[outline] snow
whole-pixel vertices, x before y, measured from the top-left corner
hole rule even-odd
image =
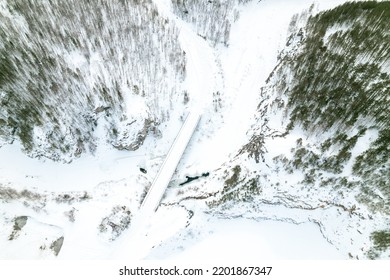
[[[187,213],[182,207],[160,207],[154,213],[143,211],[134,219],[131,229],[120,237],[117,242],[113,246],[113,250],[111,251],[110,258],[117,259],[141,260],[146,258],[152,249],[171,237],[176,235],[181,230],[186,227],[188,220]]]
[[[70,164],[65,164],[43,159],[39,160],[28,157],[22,153],[20,143],[16,142],[12,145],[3,146],[0,150],[0,158],[1,182],[12,182],[15,188],[36,188],[42,191],[63,191],[90,190],[100,183],[109,180],[118,180],[128,176],[130,170],[134,169],[144,156],[142,149],[136,153],[118,151],[112,148],[107,148],[99,152],[95,156],[89,155],[84,155],[79,159]]]
[[[200,240],[194,244],[188,245],[178,242],[177,246],[183,246],[183,251],[166,256],[168,259],[183,260],[201,260],[205,261],[220,260],[231,260],[238,259],[242,260],[275,259],[287,259],[291,260],[304,259],[344,259],[344,256],[339,252],[321,236],[318,226],[311,223],[306,223],[298,225],[285,222],[271,221],[261,221],[247,220],[240,218],[230,220],[223,220],[213,219],[207,223],[208,233]]]
[[[65,59],[72,68],[73,70],[80,69],[84,66],[87,65],[88,61],[86,60],[85,56],[78,52],[74,51],[68,54],[67,55]]]
[[[219,168],[227,158],[234,157],[236,152],[249,140],[247,133],[253,121],[256,110],[260,88],[265,85],[265,81],[277,63],[277,55],[286,42],[287,30],[292,16],[297,13],[309,8],[312,2],[307,0],[291,1],[253,1],[241,8],[239,19],[232,27],[228,49],[220,45],[214,54],[208,45],[197,36],[193,36],[190,29],[181,21],[179,22],[181,43],[188,57],[188,71],[187,76],[188,87],[196,93],[195,99],[209,102],[202,106],[204,113],[201,124],[203,131],[199,140],[195,137],[196,147],[193,152],[189,151],[186,162],[192,162],[193,171],[202,170],[199,166],[204,166],[203,170],[213,170]],[[210,92],[219,90],[225,107],[216,112],[210,103]],[[346,1],[338,0],[334,1],[322,1],[316,4],[318,10],[328,9]],[[205,163],[203,159],[204,155],[214,155]],[[220,148],[222,143],[225,148]]]
[[[0,148],[0,185],[9,186],[19,191],[26,189],[40,193],[53,194],[72,191],[89,191],[93,198],[87,202],[79,202],[73,205],[49,203],[43,212],[38,212],[24,208],[16,201],[5,203],[0,212],[0,225],[10,225],[10,219],[28,212],[34,222],[44,226],[35,227],[31,222],[24,230],[36,228],[12,244],[6,239],[13,227],[9,227],[0,235],[1,259],[14,258],[53,258],[50,254],[45,255],[39,254],[36,248],[42,243],[42,236],[53,238],[61,234],[66,238],[58,259],[147,258],[194,259],[253,258],[292,259],[341,259],[347,257],[325,240],[317,225],[307,220],[296,225],[282,221],[260,221],[238,218],[227,220],[217,219],[203,213],[202,207],[194,206],[199,211],[193,219],[188,218],[188,212],[180,206],[160,206],[156,213],[137,217],[139,198],[144,189],[151,184],[179,130],[182,116],[172,111],[171,120],[162,126],[163,137],[159,139],[149,135],[143,146],[135,152],[119,151],[107,146],[100,146],[94,155],[85,155],[69,164],[58,163],[42,159],[33,159],[24,155],[18,142]],[[241,8],[240,17],[232,28],[229,48],[219,46],[215,49],[192,31],[188,24],[174,16],[169,9],[169,0],[155,2],[159,9],[166,17],[175,20],[180,31],[179,39],[187,58],[187,74],[185,85],[191,98],[187,108],[202,111],[202,117],[198,129],[178,166],[175,178],[182,178],[186,175],[215,170],[234,156],[237,151],[248,139],[247,132],[250,128],[257,105],[259,90],[274,67],[278,51],[284,43],[289,22],[293,14],[309,7],[312,2],[308,0],[288,1],[277,0],[269,1],[253,1]],[[114,205],[128,205],[136,216],[131,225],[117,240],[110,242],[98,234],[97,226]],[[323,10],[345,2],[345,0],[317,1],[318,9]],[[135,116],[145,111],[135,99],[126,102],[134,105],[127,108]],[[290,138],[280,143],[275,142],[274,152],[288,152]],[[72,209],[77,207],[75,223],[69,222],[63,213]],[[213,93],[219,91],[224,104],[216,109],[213,103]],[[79,54],[72,54],[70,58],[76,68],[83,62]],[[144,175],[139,172],[139,167],[145,167],[149,173]],[[163,186],[170,177],[171,170],[165,174]],[[46,224],[57,225],[54,229]]]
[[[351,25],[353,24],[345,24],[345,23],[341,25],[336,25],[329,28],[327,30],[324,36],[324,43],[327,44],[328,44],[329,40],[330,37],[334,35],[334,34],[338,32],[342,33],[346,31],[353,26]]]
[[[48,258],[52,257],[49,253],[42,250],[36,247],[37,245],[49,247],[50,243],[46,240],[50,239],[55,240],[59,238],[62,234],[62,229],[58,226],[42,223],[32,218],[28,218],[28,221],[19,236],[15,237],[15,239],[8,243],[2,244],[0,254],[0,259],[31,259]],[[41,232],[45,232],[45,237],[40,234]],[[1,238],[6,231],[2,231]]]
[[[351,151],[351,158],[348,162],[344,168],[343,173],[344,176],[350,176],[352,173],[353,160],[356,159],[357,156],[361,154],[369,148],[371,143],[372,143],[377,139],[378,135],[378,131],[375,129],[369,129],[364,135],[358,138],[357,142]]]

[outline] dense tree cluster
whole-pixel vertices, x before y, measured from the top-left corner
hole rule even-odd
[[[97,145],[96,132],[99,123],[103,128],[107,142],[122,148],[137,147],[133,142],[142,141],[147,130],[147,126],[156,125],[164,119],[170,109],[169,100],[178,92],[178,88],[185,75],[185,55],[178,44],[178,29],[166,19],[160,16],[154,4],[149,0],[118,0],[108,1],[70,0],[66,1],[54,0],[1,0],[0,8],[0,143],[9,142],[19,138],[26,151],[52,158],[61,159],[65,153],[71,158],[85,151],[93,151]],[[143,111],[135,121],[136,110]],[[138,104],[131,104],[128,100],[139,100]]]

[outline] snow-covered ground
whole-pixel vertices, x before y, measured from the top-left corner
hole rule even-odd
[[[0,259],[19,258],[55,258],[44,250],[60,237],[64,235],[64,242],[58,258],[73,259],[141,258],[177,258],[194,259],[207,257],[211,259],[231,258],[316,259],[338,259],[347,257],[325,240],[318,226],[313,223],[292,224],[285,221],[258,221],[240,218],[229,220],[215,218],[203,213],[203,207],[199,206],[199,213],[192,214],[178,205],[160,207],[156,213],[149,217],[141,232],[136,231],[137,220],[114,241],[110,240],[114,235],[108,230],[98,230],[103,218],[109,216],[115,206],[120,206],[123,212],[118,219],[126,217],[127,208],[136,218],[143,193],[153,180],[183,122],[182,116],[173,112],[170,121],[161,127],[163,137],[159,139],[149,135],[143,146],[135,152],[120,151],[104,146],[100,147],[94,156],[86,155],[68,164],[28,158],[21,152],[18,142],[0,148],[0,187],[13,189],[20,193],[25,190],[40,194],[44,200],[20,198],[1,202],[0,217]],[[293,15],[309,7],[312,1],[306,0],[289,1],[277,0],[253,1],[241,8],[239,20],[233,25],[229,47],[219,46],[215,49],[193,32],[188,24],[172,15],[166,1],[157,1],[158,7],[165,16],[175,21],[180,29],[180,42],[187,56],[187,75],[185,86],[189,93],[190,99],[188,110],[195,108],[203,113],[201,122],[174,176],[174,180],[182,180],[187,175],[198,175],[202,172],[212,172],[235,155],[240,147],[248,140],[247,132],[250,128],[257,105],[259,90],[276,64],[278,51],[285,42],[289,22]],[[16,240],[8,241],[13,229],[13,219],[19,216],[29,216],[26,225],[20,229]],[[341,0],[317,1],[317,8],[321,10],[333,7],[347,1]],[[216,92],[219,92],[222,105],[213,103]],[[140,166],[148,171],[145,175],[139,171]],[[61,200],[58,195],[69,195]],[[83,197],[82,192],[87,192],[88,198]],[[69,197],[75,197],[74,201],[69,202]],[[280,212],[290,210],[278,208]],[[140,239],[127,240],[136,236]],[[196,202],[191,209],[197,209]],[[74,222],[69,216],[74,215]]]
[[[200,260],[204,261],[221,260],[232,260],[236,259],[243,260],[268,259],[342,259],[346,258],[334,247],[325,240],[319,232],[319,227],[312,223],[305,223],[298,225],[286,222],[274,221],[257,221],[248,219],[238,218],[228,220],[224,219],[211,218],[203,217],[205,220],[201,227],[196,230],[186,232],[182,234],[176,239],[171,240],[157,249],[152,250],[148,258],[153,259],[158,258],[184,260]]]

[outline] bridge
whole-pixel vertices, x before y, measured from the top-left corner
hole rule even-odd
[[[145,213],[146,212],[151,212],[156,211],[159,205],[163,195],[187,146],[199,122],[201,115],[195,112],[190,112],[187,116],[167,155],[148,192],[144,199],[140,210]]]

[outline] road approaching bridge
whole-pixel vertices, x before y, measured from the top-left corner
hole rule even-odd
[[[156,211],[159,205],[163,195],[187,146],[199,122],[200,118],[200,113],[190,112],[187,116],[167,155],[148,192],[141,206],[141,211],[145,212],[149,212]]]

